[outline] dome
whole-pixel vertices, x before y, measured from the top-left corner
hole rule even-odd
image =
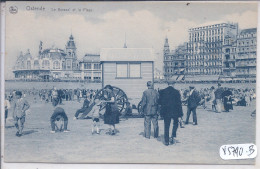
[[[49,58],[53,60],[58,59],[65,59],[63,58],[67,55],[64,50],[56,48],[57,49],[48,48],[50,49],[48,49],[42,50],[44,51],[40,54],[40,58],[48,58],[51,57]]]

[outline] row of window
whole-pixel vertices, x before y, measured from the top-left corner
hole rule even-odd
[[[187,64],[189,65],[187,66],[222,66],[222,63],[220,62],[192,62]]]
[[[256,33],[253,33],[251,34],[239,35],[238,38],[243,38],[256,37]]]
[[[167,66],[174,66],[172,65],[177,66],[184,66],[186,64],[183,62],[180,63],[176,62],[169,62],[164,64]]]
[[[91,63],[84,63],[84,69],[92,69],[92,64]],[[97,70],[101,69],[101,65],[99,64],[93,64],[94,65],[94,69]]]
[[[217,34],[223,34],[223,28],[219,29],[213,29],[205,31],[195,32],[190,33],[190,37],[194,37],[205,36],[203,35],[209,36]]]
[[[249,40],[245,41],[238,41],[238,45],[241,46],[248,45],[246,46],[250,45],[254,45],[257,43],[253,40],[249,41]]]
[[[48,60],[43,60],[41,65],[41,67],[39,62],[40,61],[36,60],[33,62],[33,66],[35,69],[39,69],[41,68],[46,69],[50,69],[50,61]],[[62,68],[64,69],[68,68],[66,69],[71,69],[72,67],[74,68],[78,68],[79,65],[78,64],[74,62],[73,61],[73,64],[71,60],[67,60],[65,64],[65,62],[62,62]],[[53,64],[53,69],[61,69],[61,65],[59,61],[54,61]],[[31,61],[27,61],[26,63],[27,69],[31,69]],[[24,62],[20,62],[20,64],[18,61],[18,64],[20,68],[25,68],[25,64]]]
[[[200,41],[215,42],[222,41],[223,40],[223,36],[210,37],[206,37],[206,39],[204,36],[202,37],[195,38],[197,37],[193,38],[189,38],[189,41],[195,42]]]
[[[117,63],[116,66],[116,77],[119,78],[141,78],[141,64],[139,63],[135,64],[137,63]]]

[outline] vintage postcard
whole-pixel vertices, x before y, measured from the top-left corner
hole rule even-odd
[[[256,106],[257,28],[258,2],[124,2],[5,2],[5,43],[4,72],[4,108],[2,128],[4,132],[3,159],[5,163],[99,163],[206,164],[247,164],[254,165],[257,153],[256,140]]]

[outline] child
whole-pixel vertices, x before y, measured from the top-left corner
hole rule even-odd
[[[100,111],[100,107],[101,101],[99,99],[95,99],[94,102],[95,104],[92,109],[90,113],[92,114],[92,121],[93,119],[92,128],[92,134],[94,134],[95,126],[96,128],[96,133],[98,134],[100,133],[99,129],[100,113],[99,115]]]
[[[5,126],[6,124],[6,120],[8,117],[8,111],[10,108],[10,103],[8,99],[6,93],[5,96],[5,100],[4,104],[5,108]]]
[[[51,133],[55,133],[55,126],[59,127],[55,124],[56,121],[59,121],[60,122],[62,118],[64,121],[64,128],[63,132],[69,132],[69,130],[67,130],[68,120],[68,118],[63,108],[60,107],[55,107],[57,106],[59,102],[60,101],[56,98],[52,100],[52,103],[55,108],[53,113],[50,119],[51,123],[51,129],[52,127]],[[59,128],[58,128],[58,130],[62,130]]]
[[[18,91],[15,92],[15,93],[17,100],[14,105],[13,118],[15,123],[15,127],[16,127],[18,131],[17,130],[16,136],[20,137],[21,135],[22,137],[22,131],[24,127],[25,118],[26,114],[25,111],[29,109],[30,106],[26,100],[22,98],[22,92]]]

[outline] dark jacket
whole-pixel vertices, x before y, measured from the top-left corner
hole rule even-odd
[[[82,109],[83,108],[88,108],[89,106],[90,101],[87,99],[85,99],[83,105]]]
[[[158,110],[158,103],[159,95],[157,91],[153,89],[148,89],[144,91],[143,94],[141,103],[142,111],[144,114],[145,115],[153,115],[157,114]]]
[[[161,105],[161,111],[160,109],[161,116],[165,118],[166,117],[176,118],[184,116],[183,115],[182,104],[181,100],[181,96],[179,91],[170,86],[165,89],[161,90],[159,93],[159,105]]]
[[[219,89],[218,87],[214,93],[215,95],[215,99],[222,99],[222,95],[224,91],[225,90],[221,87],[219,87]]]
[[[188,97],[187,102],[188,105],[186,106],[189,108],[196,108],[198,106],[201,99],[200,95],[199,95],[198,91],[197,91],[194,89],[191,95]]]

